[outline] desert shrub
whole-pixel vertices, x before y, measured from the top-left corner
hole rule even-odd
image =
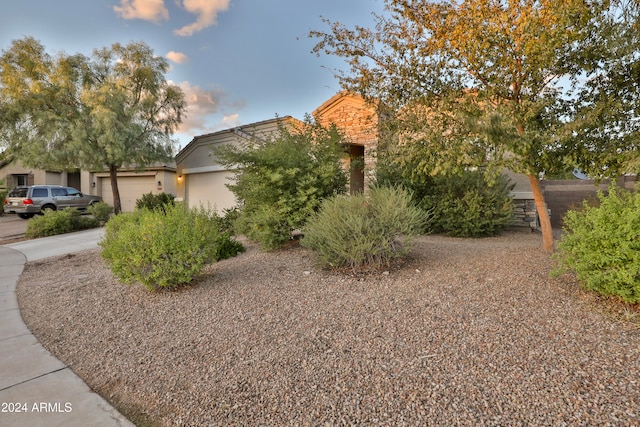
[[[558,262],[553,274],[558,274],[569,271],[574,272],[583,286],[606,295],[618,296],[625,302],[640,303],[640,193],[631,193],[612,185],[609,189],[609,194],[605,196],[602,192],[598,192],[599,207],[585,202],[582,209],[568,211],[564,219],[564,230],[555,258]]]
[[[238,207],[234,207],[229,209],[223,209],[222,214],[216,217],[216,223],[218,227],[221,232],[229,233],[231,235],[235,235],[235,225],[240,215],[240,211]]]
[[[358,270],[365,269],[376,269],[388,265],[394,259],[406,255],[411,248],[415,237],[423,226],[426,215],[414,205],[410,194],[403,189],[388,187],[374,187],[366,194],[333,197],[324,201],[318,213],[311,216],[304,229],[303,245],[314,251],[325,266],[333,268],[346,267]]]
[[[236,231],[261,244],[262,248],[268,250],[273,249],[290,239],[292,231],[301,228],[308,217],[318,209],[323,199],[346,192],[347,177],[341,163],[344,153],[344,138],[335,127],[329,129],[309,123],[299,129],[290,129],[281,124],[277,135],[267,140],[253,140],[243,146],[230,145],[216,149],[213,153],[216,160],[227,166],[237,165],[234,183],[227,185],[240,203],[235,226]]]
[[[150,192],[150,193],[143,194],[141,198],[136,200],[136,209],[160,210],[164,211],[166,206],[175,204],[174,203],[175,196],[171,194],[162,192],[163,193],[154,194]]]
[[[103,224],[108,220],[113,212],[113,207],[104,202],[97,202],[88,207],[87,210],[97,221]]]
[[[228,234],[219,232],[215,222],[215,214],[203,208],[197,209],[190,209],[180,204],[167,204],[164,210],[139,209],[132,213],[119,215],[112,218],[106,224],[105,236],[100,242],[103,257],[114,274],[125,283],[139,282],[148,289],[171,288],[191,282],[197,275],[201,273],[206,265],[220,259],[235,255],[243,250],[241,244],[233,240]]]
[[[26,238],[34,238],[43,237],[67,233],[80,230],[97,227],[99,223],[94,218],[85,216],[83,217],[79,211],[75,209],[63,209],[55,211],[46,211],[43,215],[34,217],[28,224],[25,234]]]
[[[476,237],[496,235],[512,223],[514,211],[513,203],[510,194],[513,185],[505,175],[500,175],[496,178],[491,178],[481,171],[470,171],[460,174],[435,176],[419,195],[419,206],[426,211],[433,213],[433,219],[430,223],[431,231],[452,236],[465,237]]]

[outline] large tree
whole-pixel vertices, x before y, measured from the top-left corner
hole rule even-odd
[[[617,0],[611,2],[610,8],[598,17],[598,31],[591,33],[591,48],[584,51],[589,61],[583,77],[583,83],[575,92],[575,101],[570,111],[571,121],[567,135],[567,152],[575,164],[579,164],[585,172],[597,178],[610,177],[625,173],[640,173],[640,20],[640,3],[636,0]]]
[[[562,167],[569,158],[574,161],[582,160],[566,151],[566,141],[588,145],[569,125],[576,112],[577,89],[601,60],[605,52],[594,44],[608,38],[601,19],[610,8],[609,1],[562,0],[385,0],[385,15],[375,15],[376,27],[350,29],[338,23],[327,22],[331,30],[310,32],[310,36],[320,39],[313,51],[345,57],[351,70],[337,74],[344,88],[360,93],[392,113],[390,138],[382,142],[393,152],[392,163],[412,174],[430,175],[480,166],[506,167],[529,176],[541,224],[544,250],[551,252],[554,247],[550,220],[539,181],[539,174]],[[589,108],[585,103],[584,116]]]
[[[186,106],[184,96],[179,87],[169,84],[164,77],[170,67],[165,59],[154,55],[152,50],[144,43],[114,44],[109,48],[96,49],[91,57],[80,55],[48,54],[42,44],[32,38],[13,41],[0,58],[0,146],[6,147],[26,165],[34,167],[64,170],[79,168],[96,171],[109,170],[115,210],[117,214],[121,209],[116,173],[122,166],[141,167],[157,162],[171,160],[176,142],[171,136],[181,122]]]

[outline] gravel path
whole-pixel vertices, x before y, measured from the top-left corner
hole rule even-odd
[[[541,252],[539,233],[511,232],[499,237],[476,240],[429,236],[421,238],[407,263],[389,272],[357,276],[327,272],[315,267],[312,255],[301,246],[264,254],[251,244],[244,255],[212,265],[195,285],[176,292],[149,293],[140,286],[130,287],[117,284],[96,251],[28,264],[17,288],[24,320],[43,344],[135,423],[160,426],[295,425],[421,425],[508,426],[640,425],[640,330],[635,311],[610,311],[614,305],[580,289],[569,276],[549,278],[550,258]]]

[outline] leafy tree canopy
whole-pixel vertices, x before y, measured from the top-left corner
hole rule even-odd
[[[164,77],[170,66],[164,58],[155,56],[147,45],[140,42],[123,45],[117,43],[108,48],[96,49],[91,57],[61,53],[54,55],[47,53],[43,45],[33,38],[28,37],[14,42],[0,57],[0,145],[9,149],[26,165],[39,168],[67,170],[78,168],[93,170],[109,170],[114,194],[115,212],[121,211],[116,176],[117,170],[125,165],[140,167],[159,161],[168,161],[173,154],[175,143],[171,136],[181,122],[186,106],[183,93],[178,87],[167,83]]]
[[[345,137],[333,126],[326,128],[308,118],[306,122],[297,126],[281,121],[275,134],[267,138],[252,138],[244,144],[223,146],[214,150],[213,154],[217,161],[229,167],[237,167],[234,182],[227,185],[240,203],[241,210],[237,225],[239,232],[261,243],[263,248],[271,250],[290,239],[292,230],[300,229],[310,215],[318,210],[323,199],[346,192],[347,177],[342,165],[342,160],[345,156]]]
[[[529,175],[542,225],[546,250],[553,250],[551,227],[537,178],[539,173],[590,162],[602,168],[602,153],[617,153],[630,149],[623,143],[611,145],[611,138],[598,145],[587,137],[586,129],[605,132],[592,111],[597,103],[589,97],[603,88],[601,80],[607,80],[612,98],[618,84],[608,80],[614,65],[637,61],[637,36],[625,41],[615,32],[624,28],[628,34],[636,21],[637,3],[572,0],[442,0],[436,1],[386,0],[386,14],[375,15],[376,27],[350,29],[338,23],[327,22],[331,30],[310,32],[310,36],[319,39],[313,51],[345,57],[351,70],[337,73],[342,86],[378,103],[392,119],[386,121],[387,134],[383,142],[393,166],[404,169],[412,179],[479,166],[505,167]],[[570,128],[580,113],[585,121],[579,127]],[[585,89],[585,78],[592,85],[590,90]],[[627,47],[610,50],[622,43]],[[579,155],[571,144],[580,146]],[[623,51],[636,53],[624,56]]]

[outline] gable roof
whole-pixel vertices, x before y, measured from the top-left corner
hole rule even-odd
[[[212,140],[219,139],[221,140],[228,136],[235,135],[235,137],[243,138],[249,140],[260,137],[254,132],[261,128],[267,128],[275,124],[282,123],[289,123],[292,125],[302,124],[303,122],[288,115],[282,117],[251,123],[210,133],[196,136],[184,147],[180,151],[175,157],[177,163],[179,163],[187,156],[198,146],[202,143],[211,144]]]

